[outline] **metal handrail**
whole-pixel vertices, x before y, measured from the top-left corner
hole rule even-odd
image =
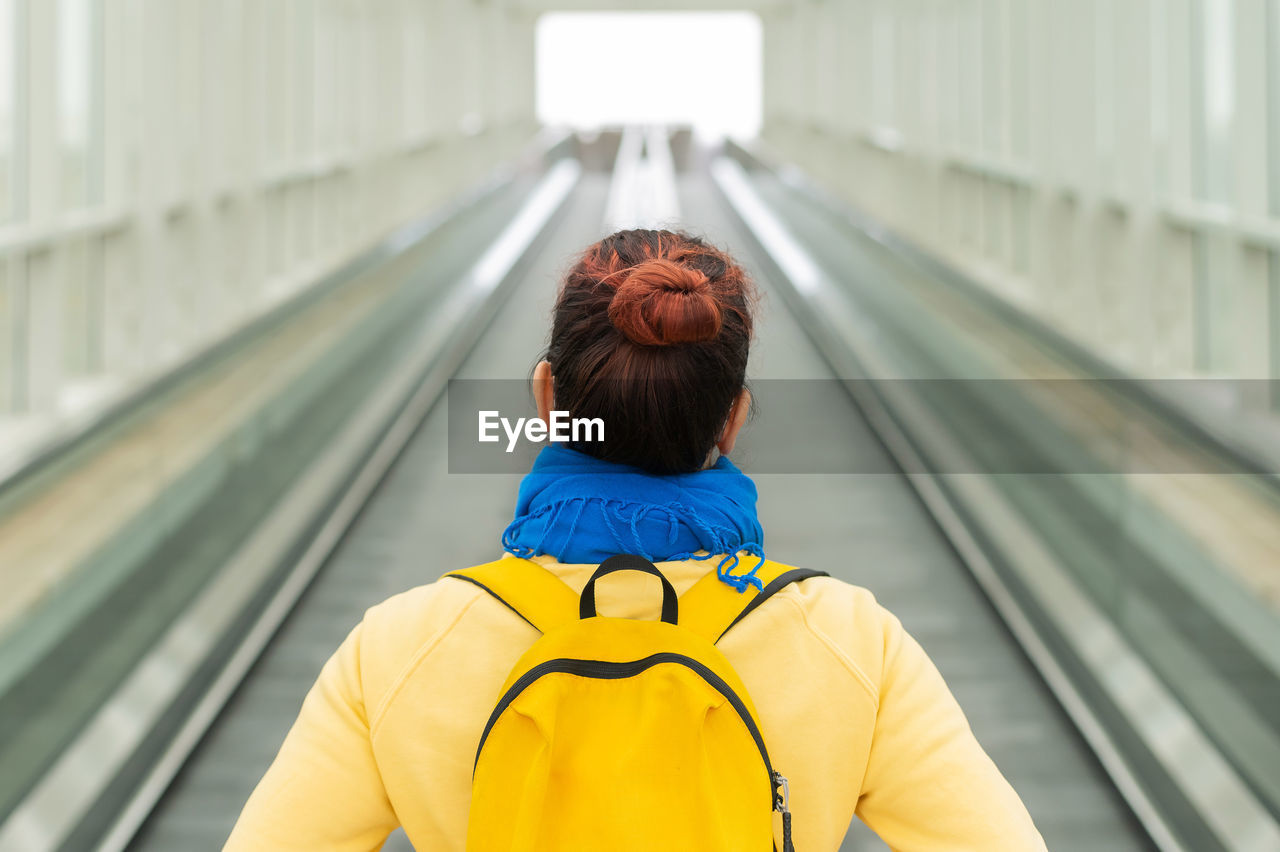
[[[47,849],[91,845],[104,849],[122,849],[296,600],[443,387],[451,371],[471,347],[500,302],[504,287],[570,193],[580,170],[575,160],[561,159],[550,167],[518,217],[426,319],[413,347],[323,451],[292,484],[289,490],[151,649],[0,826],[0,848]],[[440,225],[512,182],[515,173],[509,168],[444,212],[400,231],[362,258],[353,275],[376,268],[418,245]],[[565,137],[537,141],[538,154],[550,159],[564,153]],[[306,304],[320,295],[315,291],[292,305]],[[325,289],[341,285],[327,280]]]
[[[1127,397],[1148,407],[1154,415],[1186,432],[1200,443],[1212,448],[1243,473],[1253,474],[1280,492],[1280,451],[1241,434],[1232,422],[1221,421],[1207,422],[1205,412],[1191,407],[1190,403],[1163,391],[1155,381],[1135,376],[1103,358],[1028,311],[1001,296],[952,265],[946,263],[911,240],[880,225],[868,215],[851,207],[798,169],[787,165],[760,140],[748,144],[737,140],[727,140],[725,153],[747,166],[763,169],[825,210],[833,219],[840,221],[932,277],[946,282],[1006,323],[1021,330],[1047,346],[1090,378],[1102,379],[1124,387]]]
[[[170,368],[125,391],[88,417],[63,423],[20,457],[5,460],[0,466],[0,506],[11,493],[106,430],[125,421],[172,390],[273,331],[288,319],[364,272],[397,256],[407,247],[419,243],[445,223],[488,198],[511,181],[514,175],[511,163],[503,163],[480,182],[426,215],[401,225],[372,246],[218,338],[184,356]],[[517,161],[562,155],[572,136],[565,131],[538,135],[527,143]]]
[[[901,388],[872,382],[852,382],[849,391],[926,505],[1092,747],[1157,844],[1164,850],[1198,848],[1193,838],[1217,838],[1239,848],[1256,848],[1249,843],[1280,843],[1280,828],[1245,780],[1106,613],[1079,588],[1067,568],[987,477],[941,477],[926,465],[930,456],[964,454],[945,425]],[[755,194],[744,171],[735,161],[724,159],[712,177],[737,216],[825,356],[843,374],[878,380],[899,377],[876,344],[876,328],[858,310]],[[1152,778],[1130,762],[1140,750],[1156,763],[1191,805],[1192,828],[1186,814],[1146,787]],[[1144,716],[1157,706],[1164,725],[1158,732]],[[1127,729],[1108,722],[1117,712],[1126,720]],[[1116,672],[1126,672],[1124,683],[1117,681]],[[1213,804],[1230,800],[1228,810]]]

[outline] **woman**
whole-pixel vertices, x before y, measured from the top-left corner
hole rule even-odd
[[[557,300],[549,349],[533,373],[534,396],[544,421],[553,408],[606,423],[604,442],[544,448],[519,490],[515,518],[501,538],[507,557],[531,559],[580,593],[600,561],[622,552],[653,559],[680,595],[712,571],[734,590],[756,585],[765,540],[755,513],[756,487],[727,459],[751,404],[744,382],[752,330],[753,290],[737,263],[696,238],[666,231],[636,230],[616,233],[588,249],[567,276]],[[772,761],[789,779],[795,848],[803,852],[836,851],[854,814],[899,850],[1037,850],[1045,847],[1020,800],[975,740],[956,702],[922,649],[868,591],[824,576],[789,585],[724,635],[719,646],[751,695]],[[447,578],[394,597],[371,609],[327,663],[277,757],[251,797],[228,843],[227,849],[371,850],[399,825],[421,851],[464,848],[476,746],[511,669],[539,633],[477,585]],[[651,579],[617,573],[599,586],[598,611],[617,617],[656,618]]]

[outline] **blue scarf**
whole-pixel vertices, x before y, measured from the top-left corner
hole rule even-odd
[[[742,593],[750,584],[762,589],[763,584],[755,574],[763,560],[763,532],[756,514],[757,491],[753,482],[723,455],[711,468],[687,474],[655,475],[634,467],[600,460],[562,444],[544,446],[519,488],[515,518],[502,534],[503,549],[517,556],[550,555],[564,563],[598,563],[617,553],[633,553],[655,562],[723,557],[716,568],[719,578]],[[739,551],[760,557],[751,571],[741,574],[730,573],[738,564]]]

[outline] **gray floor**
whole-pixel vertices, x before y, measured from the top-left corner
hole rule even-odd
[[[967,713],[978,737],[1026,801],[1052,850],[1124,850],[1150,848],[1096,763],[900,477],[888,475],[775,475],[757,476],[770,555],[793,564],[837,564],[834,554],[846,554],[839,577],[870,587],[930,652]],[[495,557],[500,551],[498,536],[511,515],[518,476],[447,473],[444,406],[440,404],[388,476],[336,554],[174,784],[131,848],[198,850],[219,848],[246,797],[274,754],[320,666],[367,607],[405,588],[434,580],[445,571]],[[524,378],[543,344],[556,281],[572,254],[600,235],[607,180],[589,173],[534,263],[458,376],[469,378]],[[758,378],[814,378],[830,374],[798,324],[767,291],[751,376]],[[705,235],[750,261],[703,178],[684,179],[680,195],[686,221],[698,223]],[[851,407],[847,408],[847,439],[868,455],[883,453]],[[855,823],[843,850],[885,849],[873,835]],[[410,849],[399,833],[384,848]]]

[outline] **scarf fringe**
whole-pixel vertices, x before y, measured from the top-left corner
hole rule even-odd
[[[709,523],[691,507],[676,503],[660,505],[614,498],[572,497],[549,504],[514,519],[502,533],[503,550],[523,558],[550,553],[548,537],[559,528],[558,520],[569,507],[577,504],[575,513],[563,535],[565,546],[576,531],[588,504],[599,503],[604,523],[620,552],[635,553],[651,561],[707,560],[718,556],[722,557],[716,568],[718,579],[743,594],[750,585],[762,591],[763,583],[756,574],[766,557],[760,543],[736,541],[736,531]],[[651,511],[664,513],[668,522],[668,545],[676,541],[680,523],[684,522],[698,529],[710,543],[701,555],[691,552],[661,555],[647,551],[637,526]],[[519,544],[516,539],[527,524],[544,518],[548,520],[534,545]],[[732,573],[740,563],[740,552],[757,557],[757,561],[750,571],[739,574]],[[629,540],[614,522],[628,519],[625,524]]]

